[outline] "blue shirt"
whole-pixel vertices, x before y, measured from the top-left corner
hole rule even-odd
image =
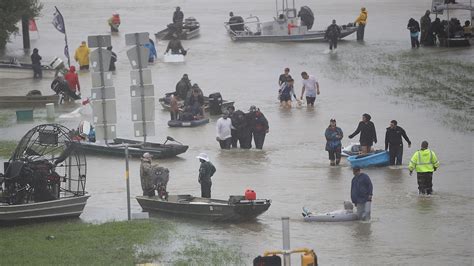
[[[354,204],[363,203],[367,202],[369,200],[369,196],[372,196],[373,188],[371,181],[368,175],[364,173],[360,173],[359,175],[353,177],[351,185],[351,199]]]

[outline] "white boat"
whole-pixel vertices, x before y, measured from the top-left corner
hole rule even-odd
[[[352,143],[347,146],[343,147],[341,150],[341,155],[347,157],[360,154],[361,148],[360,143]]]
[[[343,210],[339,210],[323,213],[314,213],[307,209],[308,208],[303,207],[303,213],[302,213],[304,221],[311,222],[337,222],[352,221],[360,219],[357,214],[353,212],[353,205],[351,202],[345,201]]]
[[[223,23],[229,35],[233,41],[244,41],[277,42],[296,42],[319,41],[324,41],[326,30],[310,30],[306,25],[302,25],[293,1],[293,6],[289,8],[288,0],[282,0],[282,7],[280,7],[277,0],[276,3],[277,14],[272,21],[265,22],[261,22],[258,16],[251,16],[246,19],[247,21],[236,23]],[[349,24],[341,26],[341,32],[340,39],[341,39],[357,31],[358,27],[350,23]]]
[[[166,63],[180,63],[185,61],[184,56],[183,54],[176,54],[166,53],[163,58],[163,61]]]

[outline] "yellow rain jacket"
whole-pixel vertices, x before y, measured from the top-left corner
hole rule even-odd
[[[365,25],[366,23],[367,18],[368,14],[366,10],[363,10],[357,18],[355,22],[355,24],[358,24]]]
[[[89,65],[89,57],[90,49],[85,44],[81,44],[80,47],[79,47],[76,49],[74,59],[78,62],[80,66]]]
[[[423,149],[425,150],[419,150],[413,154],[409,166],[409,171],[413,171],[415,168],[418,173],[432,172],[437,168],[438,168],[440,164],[436,155],[434,152],[428,149]]]

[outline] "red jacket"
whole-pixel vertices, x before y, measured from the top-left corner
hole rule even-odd
[[[71,91],[75,92],[76,90],[80,92],[80,86],[78,76],[76,72],[75,74],[75,67],[73,66],[71,66],[69,72],[66,73],[64,77],[67,82],[68,82],[69,88]]]

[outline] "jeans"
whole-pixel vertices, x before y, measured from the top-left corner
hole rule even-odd
[[[338,41],[337,37],[332,37],[334,38],[330,38],[329,41],[329,49],[332,50],[334,46],[334,49],[337,49],[337,41]]]
[[[365,24],[359,24],[357,31],[357,40],[363,40],[364,38]]]
[[[178,120],[178,112],[170,111],[170,116],[171,120]]]
[[[421,173],[417,173],[417,180],[418,184],[419,194],[428,194],[428,195],[432,194],[432,186],[433,186],[432,182],[432,178],[433,172],[423,172]]]
[[[403,147],[402,145],[390,145],[389,147],[390,165],[402,165]]]
[[[370,220],[371,216],[371,201],[368,201],[364,203],[357,203],[356,206],[357,210],[357,214],[359,218],[359,220],[361,220],[365,221]]]
[[[416,48],[415,47],[419,48],[420,46],[419,39],[418,41],[418,36],[416,37],[411,37],[411,42],[412,48]]]
[[[338,149],[332,150],[328,150],[329,160],[334,161],[336,159],[341,159],[341,150],[340,148]]]
[[[232,138],[228,138],[224,140],[219,140],[220,148],[223,149],[230,149],[232,141]]]
[[[266,134],[266,132],[254,132],[253,135],[254,140],[256,148],[258,149],[262,149],[263,147],[264,142]]]
[[[201,180],[201,197],[204,198],[211,198],[211,190],[212,182],[202,182]]]
[[[37,78],[41,79],[42,77],[42,70],[41,65],[35,64],[32,65],[33,71],[33,78]]]

